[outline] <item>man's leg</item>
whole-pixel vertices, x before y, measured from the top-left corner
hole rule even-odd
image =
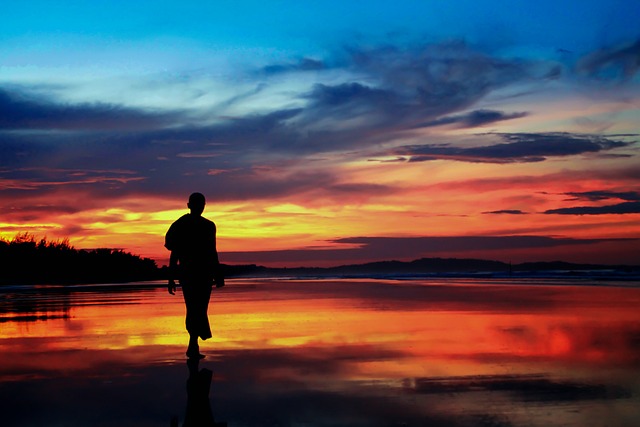
[[[185,281],[185,282],[182,286],[186,309],[186,316],[185,320],[186,328],[189,334],[189,344],[186,353],[187,357],[200,357],[197,332],[195,319],[197,311],[197,299],[196,288],[194,288],[192,283]]]
[[[192,358],[193,357],[200,358],[204,357],[199,353],[198,336],[195,334],[190,333],[189,345],[188,346],[187,351],[186,353],[188,357]]]
[[[198,336],[204,340],[211,337],[211,332],[207,314],[207,310],[211,292],[211,285],[208,283],[199,283],[196,281],[186,281],[182,286],[186,309],[186,320],[185,318],[186,327],[190,337],[187,352],[187,357],[204,357],[199,353]]]

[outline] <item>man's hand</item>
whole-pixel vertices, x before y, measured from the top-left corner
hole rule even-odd
[[[168,290],[169,294],[174,295],[175,293],[176,288],[176,284],[174,279],[169,279],[168,284]]]

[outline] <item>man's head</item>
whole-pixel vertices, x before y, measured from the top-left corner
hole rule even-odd
[[[192,214],[201,215],[204,210],[205,204],[206,204],[205,197],[203,194],[196,192],[190,195],[189,200],[187,205],[190,210]]]

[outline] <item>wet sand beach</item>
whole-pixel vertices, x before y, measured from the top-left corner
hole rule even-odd
[[[200,345],[206,357],[198,366],[188,366],[184,355],[188,337],[184,329],[184,305],[180,294],[171,297],[160,283],[63,287],[0,288],[0,413],[2,426],[124,426],[193,425],[193,419],[209,420],[204,425],[261,426],[631,426],[640,423],[640,284],[633,282],[598,282],[587,279],[447,279],[407,280],[337,279],[320,280],[234,279],[213,293],[209,312],[214,337]]]

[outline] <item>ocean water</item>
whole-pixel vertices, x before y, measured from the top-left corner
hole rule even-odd
[[[197,364],[187,364],[185,354],[184,306],[181,294],[170,296],[161,283],[89,286],[0,288],[0,424],[6,426],[180,426],[185,425],[278,426],[640,426],[640,282],[607,282],[594,279],[489,279],[435,278],[418,280],[360,279],[230,279],[225,288],[214,290],[209,312],[214,338],[201,343],[201,352],[208,356]]]

